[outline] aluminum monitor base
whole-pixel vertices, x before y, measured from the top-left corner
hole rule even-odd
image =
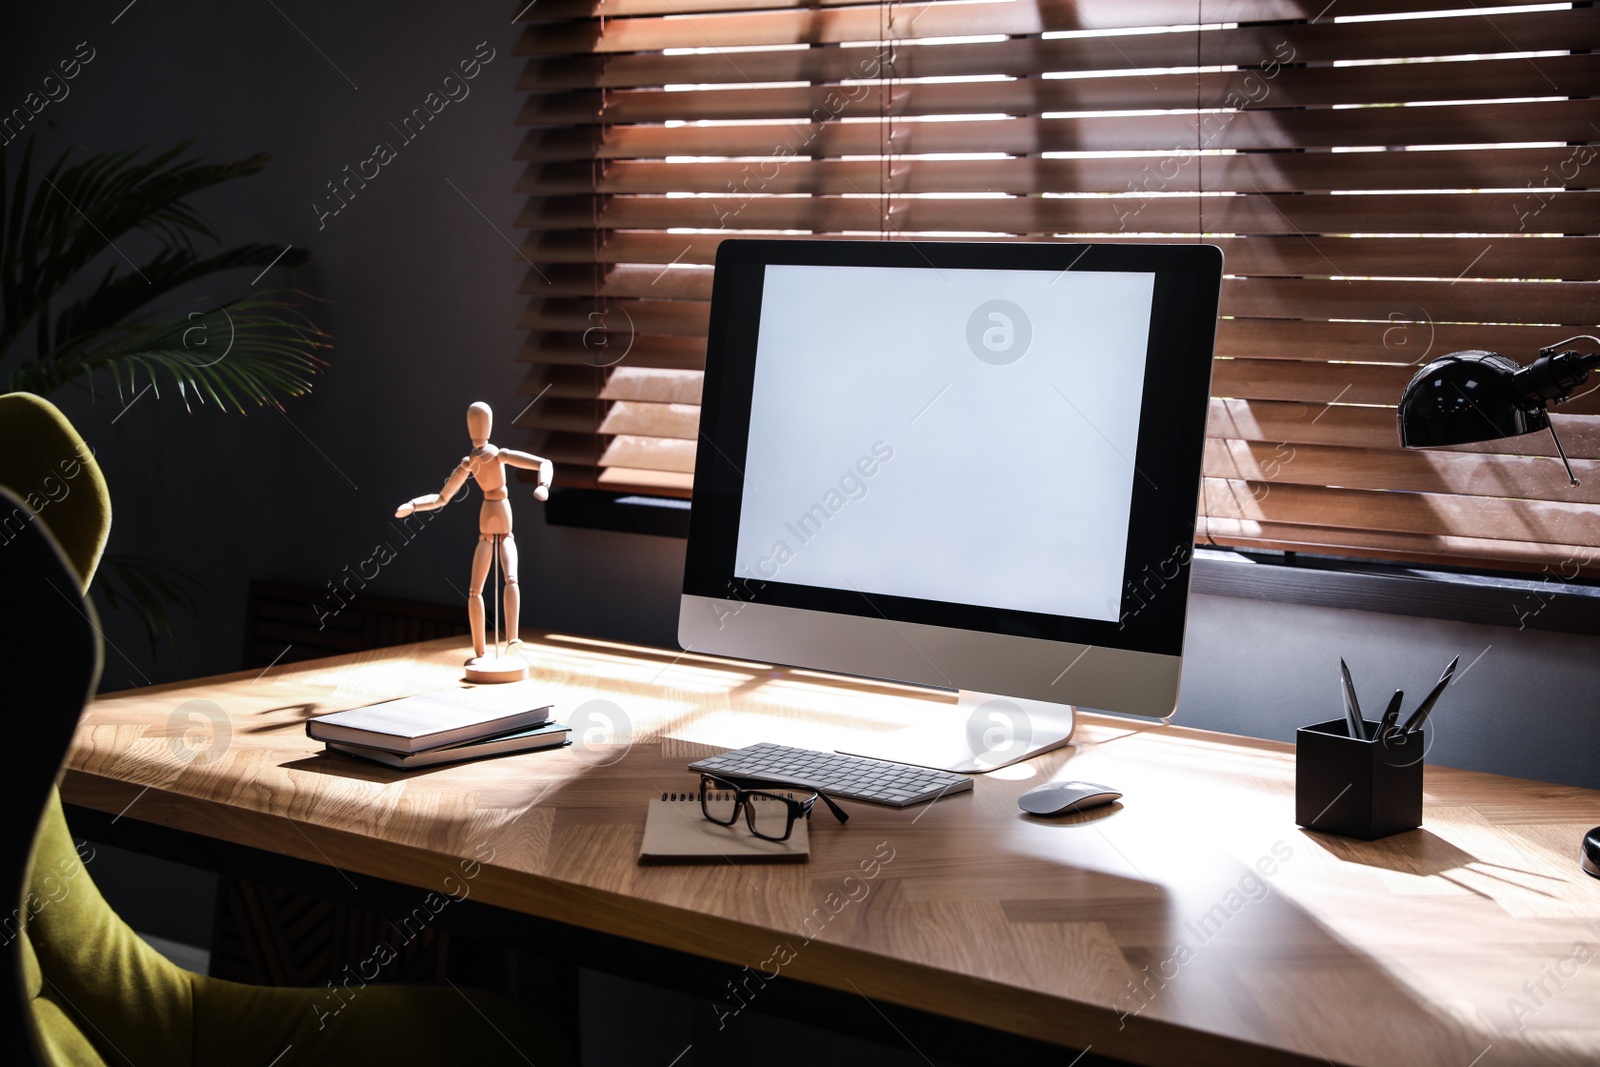
[[[842,753],[961,773],[986,773],[1068,744],[1075,726],[1075,709],[1070,705],[960,691],[955,707],[932,717],[928,722],[905,729],[872,735],[836,750]]]

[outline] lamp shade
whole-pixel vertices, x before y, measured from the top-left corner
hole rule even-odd
[[[1524,383],[1513,379],[1523,367],[1506,356],[1480,349],[1451,353],[1425,365],[1405,387],[1398,409],[1400,443],[1409,448],[1443,446],[1510,437],[1548,428],[1550,424],[1543,398],[1529,395]]]

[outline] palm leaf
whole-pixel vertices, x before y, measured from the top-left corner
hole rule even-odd
[[[193,249],[169,246],[141,265],[139,273],[114,276],[115,268],[110,268],[102,281],[93,291],[62,310],[56,320],[53,341],[55,346],[65,346],[87,334],[114,326],[147,305],[184,285],[221,271],[242,268],[262,268],[275,263],[284,267],[298,266],[307,260],[307,252],[294,249],[286,251],[275,245],[254,243],[239,246],[210,256],[201,257]]]
[[[10,215],[0,234],[0,353],[4,353],[29,325],[38,322],[39,355],[53,347],[48,325],[49,302],[87,265],[133,230],[148,232],[169,248],[192,249],[196,238],[217,241],[217,235],[187,200],[198,192],[221,183],[259,172],[268,160],[264,153],[224,164],[183,157],[193,144],[192,140],[143,160],[140,151],[102,153],[68,166],[70,150],[52,165],[29,196],[33,144],[28,141],[16,167]],[[10,170],[9,150],[0,150],[0,170]]]
[[[310,378],[324,363],[315,350],[328,347],[327,336],[285,295],[267,294],[239,299],[205,314],[153,324],[137,324],[102,329],[84,335],[46,359],[25,363],[10,374],[9,388],[44,394],[70,381],[84,377],[92,389],[95,379],[105,371],[123,401],[140,391],[142,379],[159,398],[164,378],[189,408],[195,401],[246,412],[251,405],[280,404],[283,397],[302,395],[311,389]]]

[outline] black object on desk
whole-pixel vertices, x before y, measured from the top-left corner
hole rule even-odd
[[[1347,736],[1360,739],[1365,738],[1364,721],[1351,676],[1345,661],[1341,657],[1340,666],[1345,717],[1347,725]]]
[[[1455,657],[1447,666],[1436,684],[1403,727],[1406,731],[1418,730],[1423,726],[1440,696],[1452,680],[1460,657]]]
[[[1344,719],[1335,719],[1299,729],[1296,736],[1296,824],[1311,829],[1368,841],[1417,828],[1422,823],[1424,732],[1392,732],[1382,739],[1350,736],[1350,728]]]
[[[1385,710],[1373,738],[1380,740],[1389,734],[1396,726],[1401,706],[1404,696],[1403,690],[1396,690]]]
[[[1583,869],[1590,875],[1600,879],[1600,827],[1596,827],[1587,833],[1583,842],[1581,860]]]

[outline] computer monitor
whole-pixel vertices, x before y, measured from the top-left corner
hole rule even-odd
[[[1176,706],[1222,266],[1216,246],[834,240],[727,240],[718,248],[679,635],[684,649],[957,690],[958,711],[932,729],[849,750],[906,762],[982,772],[1064,743],[1072,732],[1074,705],[1141,716],[1168,717]]]

